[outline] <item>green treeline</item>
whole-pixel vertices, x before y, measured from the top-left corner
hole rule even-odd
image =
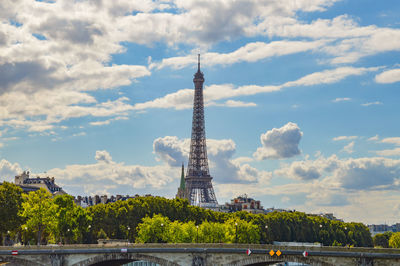
[[[373,237],[373,242],[375,247],[386,248],[400,248],[400,232],[392,232],[388,231],[388,232],[377,234]]]
[[[275,241],[319,242],[327,246],[335,245],[340,246],[348,245],[360,247],[368,247],[374,245],[368,228],[361,223],[345,223],[337,221],[332,221],[322,217],[310,216],[300,212],[275,212],[268,214],[251,214],[246,212],[226,213],[216,212],[189,205],[187,200],[177,199],[172,200],[160,197],[142,197],[106,204],[100,204],[85,208],[75,205],[72,196],[66,195],[53,197],[43,189],[25,195],[20,188],[10,183],[5,182],[0,187],[0,233],[14,239],[35,244],[39,242],[44,243],[97,243],[97,239],[109,238],[114,239],[127,239],[131,242],[168,242],[172,243],[189,242],[224,243],[271,243]]]

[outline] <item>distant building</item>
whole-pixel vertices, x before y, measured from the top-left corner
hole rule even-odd
[[[272,208],[267,208],[265,211],[265,213],[280,212],[295,212],[295,210],[282,209],[278,208],[270,207]]]
[[[185,199],[187,198],[186,195],[185,179],[184,168],[184,164],[182,163],[181,177],[180,182],[180,186],[176,195],[176,198],[180,198]]]
[[[400,232],[400,223],[397,223],[392,225],[382,224],[375,225],[375,224],[368,225],[368,227],[370,231],[372,236],[373,236],[380,233],[391,232]]]
[[[329,220],[332,220],[344,222],[342,221],[344,220],[336,218],[333,214],[334,213],[320,213],[318,214],[308,214],[306,215],[313,216],[317,216],[325,218]]]
[[[113,203],[117,201],[124,201],[133,198],[139,197],[141,196],[137,194],[134,196],[125,195],[127,196],[119,195],[113,196],[115,195],[113,195],[109,197],[106,195],[98,196],[100,195],[90,196],[78,196],[74,198],[74,203],[84,208],[89,206],[93,206],[99,204],[104,204]],[[151,195],[146,193],[145,197],[154,197]]]
[[[247,212],[255,214],[260,213],[265,213],[265,211],[261,205],[260,201],[249,197],[245,194],[240,196],[239,196],[231,200],[231,203],[225,203],[225,205],[222,209],[228,212],[246,211]]]
[[[28,192],[39,190],[37,189],[43,188],[53,195],[61,195],[66,194],[66,192],[62,190],[62,188],[55,184],[55,178],[53,177],[48,177],[42,178],[38,176],[35,178],[30,178],[29,175],[29,171],[25,171],[20,175],[15,176],[15,185],[16,185],[22,188],[25,193],[30,193]]]

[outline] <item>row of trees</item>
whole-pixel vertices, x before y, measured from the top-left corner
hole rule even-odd
[[[392,233],[394,232],[384,232],[386,233],[376,234],[373,238],[373,242],[375,247],[388,248],[400,248],[400,232]]]
[[[0,187],[0,233],[7,234],[24,242],[38,243],[42,242],[55,243],[96,243],[97,238],[127,239],[131,242],[182,242],[269,243],[277,241],[318,242],[328,245],[372,246],[373,242],[367,227],[360,223],[345,223],[338,221],[332,221],[321,217],[309,216],[300,212],[275,212],[268,214],[252,214],[245,212],[226,213],[216,212],[189,205],[188,200],[176,199],[172,200],[160,197],[140,197],[108,204],[100,204],[86,208],[75,205],[72,196],[66,195],[53,197],[43,189],[27,194],[23,194],[20,188],[10,183],[5,182]]]
[[[57,196],[53,198],[44,188],[28,194],[23,193],[21,188],[11,183],[5,182],[0,187],[0,233],[5,236],[20,240],[23,243],[39,244],[42,243],[80,243],[92,241],[90,231],[91,217],[86,210],[75,204],[73,196],[67,195]]]
[[[159,214],[155,214],[152,218],[148,217],[143,218],[143,222],[138,225],[137,232],[136,242],[141,243],[259,243],[260,239],[260,235],[259,228],[251,222],[244,221],[236,218],[230,218],[223,223],[203,221],[201,224],[197,225],[192,221],[186,222],[181,222],[177,220],[171,223],[170,219]]]

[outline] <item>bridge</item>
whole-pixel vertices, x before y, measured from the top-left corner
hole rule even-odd
[[[313,265],[329,266],[338,265],[383,266],[400,265],[400,250],[394,249],[354,248],[332,247],[295,247],[270,245],[218,244],[137,244],[115,245],[106,244],[102,245],[76,245],[52,246],[0,247],[0,265],[4,264],[8,266],[19,265],[28,265],[37,266],[41,265],[62,266],[82,266],[91,265],[95,266],[110,265],[121,265],[129,262],[142,260],[170,266],[185,265],[267,265],[282,262],[298,262]],[[248,256],[248,250],[252,251]]]

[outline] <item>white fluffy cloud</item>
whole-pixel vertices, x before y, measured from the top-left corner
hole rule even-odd
[[[132,195],[137,194],[143,194],[143,191],[156,190],[166,196],[173,193],[177,186],[173,181],[179,177],[179,169],[165,165],[152,166],[128,165],[122,162],[114,162],[111,156],[106,150],[96,152],[95,158],[98,162],[91,164],[81,164],[67,165],[64,169],[56,168],[47,171],[47,175],[56,177],[56,182],[62,186],[65,191],[74,195],[79,194],[87,195],[100,194],[119,194],[123,193]]]
[[[381,150],[374,152],[377,154],[381,156],[399,156],[400,154],[400,147],[395,147],[397,148]],[[389,144],[393,144],[397,146],[400,146],[400,137],[392,137],[388,138],[385,138],[381,140],[380,139],[380,143]],[[378,138],[375,140],[378,141]]]
[[[369,102],[362,104],[361,105],[366,107],[374,105],[382,105],[383,103],[379,101],[374,101],[376,102]]]
[[[1,12],[0,35],[0,101],[9,103],[13,99],[19,99],[18,108],[1,105],[0,124],[7,124],[13,127],[25,127],[32,131],[50,130],[66,119],[102,113],[102,104],[87,91],[116,88],[130,84],[134,80],[151,74],[147,66],[133,65],[110,65],[112,54],[123,53],[127,50],[121,43],[133,43],[150,45],[156,42],[163,42],[173,46],[181,44],[192,46],[201,45],[205,51],[204,55],[208,64],[232,64],[238,62],[252,62],[266,58],[307,51],[317,51],[332,55],[337,62],[348,62],[367,55],[387,51],[399,50],[400,30],[373,26],[360,26],[349,16],[341,16],[331,19],[319,19],[308,23],[297,20],[297,12],[311,12],[322,11],[334,4],[337,0],[316,0],[262,1],[250,0],[234,2],[208,0],[204,2],[178,0],[165,2],[120,0],[109,2],[59,0],[55,2],[20,0],[16,1],[3,1],[0,5]],[[224,92],[233,91],[234,97],[278,90],[285,87],[332,83],[351,75],[361,75],[369,69],[345,67],[312,74],[299,80],[286,83],[280,86],[243,86],[233,90],[233,85]],[[150,102],[135,105],[136,110],[151,108],[188,108],[191,97],[185,89]],[[212,44],[225,40],[265,35],[284,39],[270,42],[257,42],[249,43],[231,52],[221,53],[208,51]],[[196,59],[186,56],[169,58],[150,64],[150,68],[161,68],[167,66],[178,68],[191,64]],[[251,107],[257,104],[238,101],[212,102],[229,96],[215,96],[210,92],[209,104],[233,107]],[[57,102],[57,106],[44,106],[39,96],[52,93],[68,97],[67,102],[57,101],[56,96],[48,96],[49,102]],[[101,116],[112,117],[121,115],[120,110],[110,109]],[[387,80],[388,71],[377,76],[377,82]],[[131,109],[127,99],[122,108]],[[53,111],[67,115],[52,116]],[[93,125],[108,124],[104,121]],[[93,106],[87,106],[88,101]]]
[[[339,137],[334,137],[333,140],[334,141],[351,140],[353,140],[358,138],[358,136],[337,136]]]
[[[354,148],[355,142],[353,141],[351,142],[345,146],[343,147],[342,152],[346,152],[346,153],[350,154],[354,152]]]
[[[105,150],[101,150],[103,151],[96,151],[95,158],[98,162],[99,162],[108,163],[106,164],[112,163],[112,159],[111,155]]]
[[[274,128],[261,135],[260,139],[261,141],[262,147],[258,148],[256,152],[252,155],[259,160],[270,159],[278,159],[289,158],[300,154],[301,153],[298,146],[301,138],[303,134],[297,124],[290,122],[280,128]]]
[[[80,92],[59,90],[39,91],[29,95],[24,93],[16,92],[6,93],[0,96],[0,126],[11,126],[17,128],[28,128],[29,131],[41,131],[53,129],[59,123],[67,119],[89,116],[96,117],[100,117],[121,116],[126,115],[129,110],[132,110],[133,106],[128,103],[129,99],[125,97],[121,97],[115,100],[110,100],[103,102],[99,102],[93,97],[86,93]]]
[[[241,62],[255,62],[269,57],[286,55],[313,50],[323,45],[325,41],[314,41],[310,42],[306,41],[275,41],[269,43],[259,42],[249,43],[231,53],[225,53],[207,52],[202,55],[202,65],[208,66],[219,65],[228,65]],[[185,56],[168,58],[164,59],[160,62],[154,62],[149,65],[150,69],[154,68],[159,69],[166,67],[170,67],[177,69],[189,66],[194,66],[197,62],[197,58],[193,55],[187,55]]]
[[[284,176],[289,178],[303,180],[313,180],[320,179],[320,182],[332,188],[339,188],[351,190],[363,190],[396,189],[400,173],[400,160],[395,160],[382,157],[339,159],[337,156],[333,155],[327,158],[321,156],[314,160],[296,161],[277,170],[274,173],[280,176]]]
[[[53,129],[55,125],[67,119],[85,116],[101,116],[108,117],[117,116],[132,107],[126,103],[127,99],[121,99],[105,102],[98,102],[88,91],[103,89],[110,89],[131,84],[134,79],[150,75],[149,71],[146,66],[128,65],[109,65],[110,54],[124,51],[115,35],[111,20],[121,9],[143,11],[157,7],[142,8],[150,4],[137,5],[122,1],[112,4],[98,4],[88,1],[73,2],[65,1],[58,1],[54,3],[21,0],[10,2],[1,2],[0,7],[5,16],[1,16],[0,31],[0,74],[0,126],[5,125],[17,128],[27,128],[31,131],[40,131]]]
[[[376,26],[359,26],[354,18],[347,15],[341,15],[332,19],[318,19],[309,23],[298,21],[294,15],[296,11],[305,11],[305,7],[293,8],[296,4],[285,2],[285,8],[276,2],[269,3],[271,8],[259,16],[256,24],[251,19],[245,20],[248,25],[242,24],[238,34],[250,36],[265,35],[273,37],[296,39],[292,41],[276,41],[269,43],[263,43],[259,42],[247,44],[233,52],[220,54],[212,52],[204,53],[206,61],[211,65],[220,64],[225,65],[243,61],[252,62],[268,57],[307,51],[312,50],[328,56],[328,61],[333,64],[345,64],[354,62],[363,57],[389,51],[399,51],[400,30],[391,28],[380,28]],[[191,56],[171,57],[150,65],[153,67],[162,68],[168,66],[175,68],[184,67],[195,62],[195,58]],[[265,3],[259,0],[257,9],[262,10]],[[224,11],[228,13],[229,3]],[[251,11],[241,15],[251,15]],[[223,34],[218,38],[223,39]],[[249,1],[248,5],[253,6]],[[224,31],[220,27],[219,31]],[[232,36],[226,38],[232,39]],[[279,12],[285,10],[287,12]]]
[[[336,103],[339,102],[350,101],[351,99],[352,98],[345,97],[343,98],[337,98],[331,101]]]
[[[393,149],[388,149],[384,150],[376,151],[376,155],[377,154],[381,156],[400,156],[400,148],[395,148]]]
[[[261,93],[267,93],[279,91],[284,88],[300,86],[310,86],[324,84],[331,84],[342,80],[350,76],[361,75],[380,69],[376,67],[365,68],[341,67],[339,68],[326,70],[309,74],[297,80],[284,83],[280,85],[268,85],[264,86],[254,85],[248,85],[240,86],[235,88],[234,85],[230,84],[215,85],[205,86],[204,91],[204,100],[206,105],[221,105],[229,107],[246,107],[255,106],[255,103],[245,103],[238,101],[229,100],[221,104],[216,101],[224,99],[251,95],[255,95]],[[178,91],[150,101],[135,104],[133,108],[135,110],[142,110],[154,108],[173,108],[178,110],[192,108],[193,94],[193,89],[183,89]]]
[[[3,158],[0,162],[0,175],[1,179],[10,182],[14,182],[14,177],[22,173],[22,169],[18,163],[12,163],[4,159]]]
[[[167,163],[168,165],[173,166],[179,166],[183,163],[187,166],[188,157],[190,146],[190,139],[180,140],[175,136],[165,136],[167,137],[159,138],[155,139],[153,143],[153,151],[156,155],[158,159],[163,161]]]
[[[392,83],[399,82],[400,80],[400,69],[391,69],[393,70],[388,70],[381,73],[375,76],[375,81],[378,83]]]
[[[381,140],[382,143],[386,143],[393,144],[400,146],[400,137],[392,137],[388,138],[385,138]]]

